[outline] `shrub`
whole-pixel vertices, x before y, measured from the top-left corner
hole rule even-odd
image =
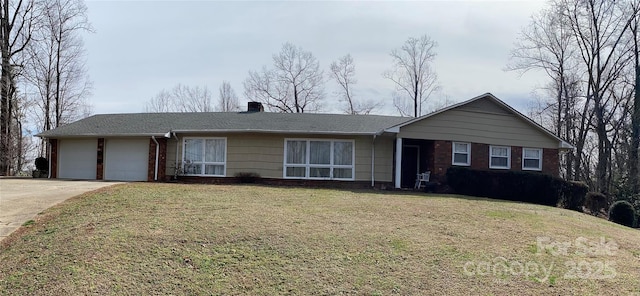
[[[588,192],[585,199],[585,206],[591,213],[595,215],[605,208],[607,204],[607,199],[605,195],[601,193],[597,192]]]
[[[48,171],[48,168],[49,164],[47,159],[43,157],[39,157],[35,159],[35,164],[36,170],[43,171]]]
[[[235,176],[241,184],[242,183],[255,183],[261,178],[259,174],[254,172],[238,172],[240,173],[236,173]]]
[[[583,182],[571,181],[565,181],[561,179],[556,179],[555,183],[560,185],[560,203],[563,208],[570,209],[576,211],[582,212],[582,208],[585,202],[585,197],[589,189],[587,184]]]
[[[630,227],[632,227],[635,225],[636,215],[635,210],[632,204],[627,201],[617,201],[610,207],[609,212],[609,220],[616,223]]]
[[[455,192],[460,194],[493,198],[500,199],[533,203],[552,206],[556,206],[561,199],[563,194],[568,197],[571,203],[574,203],[573,199],[580,199],[572,195],[579,196],[580,190],[571,191],[573,187],[566,185],[566,181],[544,174],[524,172],[502,171],[490,171],[474,170],[462,167],[450,167],[447,171],[447,183]]]

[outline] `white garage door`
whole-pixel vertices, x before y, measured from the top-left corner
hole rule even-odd
[[[147,177],[149,146],[149,139],[105,139],[105,156],[104,161],[105,165],[104,178],[106,180],[133,181],[146,181]]]
[[[97,155],[97,139],[59,139],[58,164],[58,178],[84,179],[96,179]]]

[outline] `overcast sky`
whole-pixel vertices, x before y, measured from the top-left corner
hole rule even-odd
[[[331,62],[348,53],[354,58],[358,83],[355,87],[356,98],[381,100],[388,103],[376,113],[396,114],[391,102],[392,84],[381,75],[392,66],[390,51],[401,46],[408,38],[427,34],[438,42],[437,56],[434,64],[443,92],[433,97],[433,101],[445,98],[458,103],[489,91],[523,113],[532,97],[532,90],[544,83],[544,75],[533,73],[520,77],[518,73],[504,71],[510,52],[522,27],[526,26],[531,16],[545,6],[544,1],[483,1],[363,2],[293,2],[143,1],[88,1],[89,19],[96,31],[85,36],[89,74],[94,86],[91,102],[95,114],[143,112],[145,103],[162,89],[169,89],[178,83],[195,86],[208,86],[217,100],[219,87],[223,80],[229,81],[239,97],[243,108],[250,99],[244,96],[243,83],[249,71],[272,65],[272,55],[280,51],[283,43],[289,42],[313,53],[326,73]],[[324,113],[340,112],[333,81],[327,80]]]

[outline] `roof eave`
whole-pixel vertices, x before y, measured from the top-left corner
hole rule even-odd
[[[155,136],[162,137],[166,135],[166,133],[150,133],[128,134],[75,134],[71,135],[61,134],[53,134],[49,135],[40,133],[33,136],[35,137],[46,138],[84,138],[107,137],[150,137]]]
[[[244,129],[240,130],[236,129],[218,129],[214,130],[208,129],[206,130],[173,130],[170,132],[179,133],[256,133],[279,134],[304,134],[327,135],[373,135],[378,134],[379,131],[361,132],[353,132],[331,131],[319,131],[297,130],[272,130],[250,129]]]

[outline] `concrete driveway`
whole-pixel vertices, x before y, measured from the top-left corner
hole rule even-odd
[[[46,179],[14,178],[0,178],[0,241],[2,240],[28,220],[35,218],[38,213],[71,197],[100,188],[120,183],[122,182],[85,181]]]

